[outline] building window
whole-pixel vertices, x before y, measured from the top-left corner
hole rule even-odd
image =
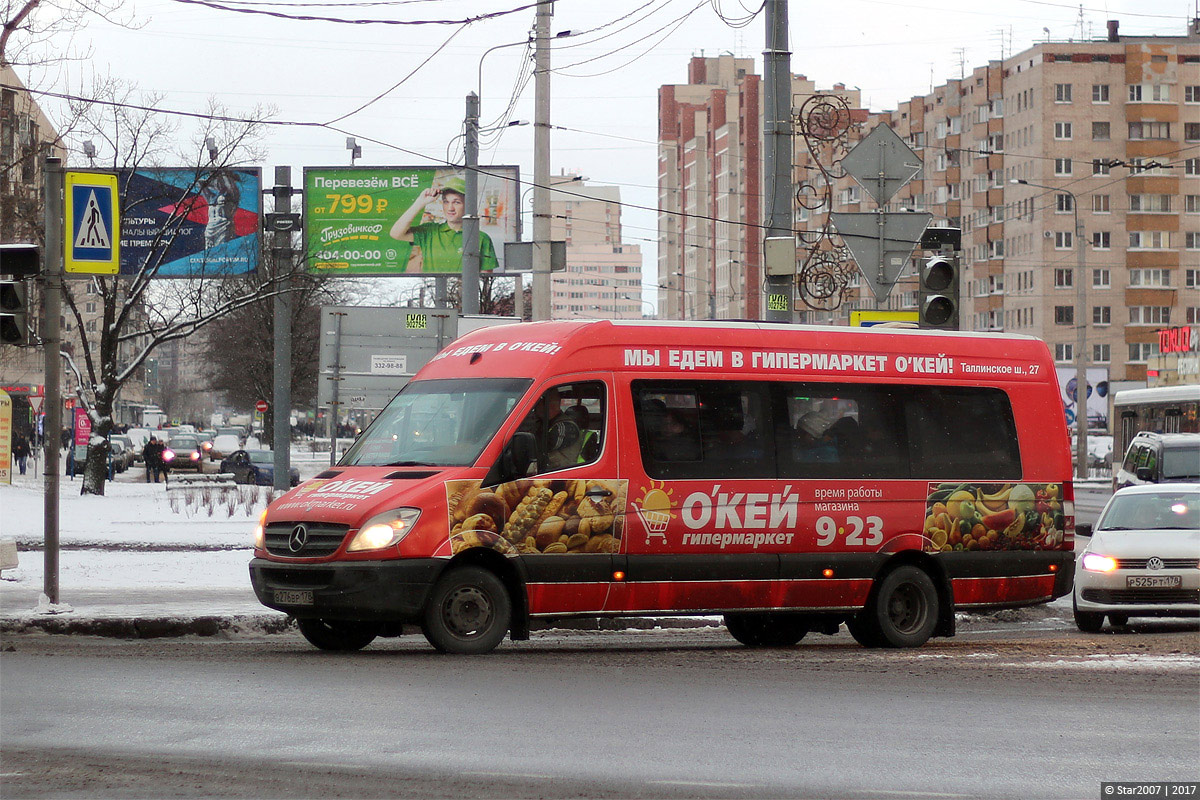
[[[1111,168],[1109,162],[1104,159],[1093,159],[1092,166],[1092,173],[1094,176],[1099,175],[1111,175]]]
[[[1132,363],[1146,363],[1150,357],[1154,355],[1157,348],[1157,342],[1151,343],[1148,342],[1144,343],[1129,343],[1129,357],[1128,361]]]
[[[1184,139],[1190,141],[1196,141],[1200,140],[1200,123],[1184,123]]]
[[[1057,140],[1068,140],[1072,139],[1073,127],[1071,122],[1055,122],[1054,137]]]
[[[1111,234],[1107,231],[1095,231],[1092,236],[1092,244],[1094,249],[1101,250],[1109,250],[1111,247]]]
[[[1068,158],[1055,158],[1055,175],[1062,176],[1068,176],[1072,175],[1072,160]]]
[[[1072,84],[1055,84],[1055,103],[1072,103]]]
[[[1191,104],[1200,104],[1200,86],[1194,85],[1185,86],[1184,93],[1184,102]]]
[[[1055,343],[1055,361],[1061,363],[1068,363],[1073,361],[1073,345],[1070,343]]]
[[[1068,231],[1055,231],[1055,249],[1071,249],[1073,242],[1073,234]]]
[[[1167,306],[1133,306],[1129,309],[1130,325],[1169,325],[1171,308]]]
[[[1145,195],[1129,195],[1129,212],[1148,213],[1167,213],[1171,211],[1171,196],[1166,194],[1149,194]]]
[[[1200,195],[1185,195],[1185,212],[1194,214],[1196,213],[1200,213]]]
[[[1109,103],[1110,101],[1109,85],[1106,84],[1092,85],[1092,103]]]
[[[1169,102],[1169,84],[1135,84],[1128,87],[1129,93],[1129,102]]]
[[[1092,270],[1092,288],[1106,289],[1111,287],[1111,276],[1109,268],[1100,268]]]
[[[1170,237],[1168,232],[1160,231],[1129,231],[1129,249],[1162,249],[1170,247],[1169,241]]]
[[[1190,158],[1185,160],[1184,165],[1184,173],[1188,176],[1200,176],[1200,158]]]
[[[1074,325],[1074,306],[1055,306],[1054,311],[1054,320],[1056,325]]]
[[[1169,122],[1157,122],[1141,121],[1128,123],[1128,139],[1133,140],[1158,140],[1171,139]]]
[[[1129,286],[1134,287],[1170,287],[1170,270],[1163,268],[1139,268],[1129,270]]]
[[[1054,271],[1054,284],[1055,288],[1069,288],[1073,286],[1073,269],[1057,268]]]
[[[1200,288],[1200,269],[1187,269],[1185,272],[1185,286],[1188,288]]]
[[[1056,194],[1056,213],[1071,213],[1074,209],[1074,199],[1072,195],[1068,194]]]
[[[1107,141],[1111,139],[1111,124],[1108,122],[1092,122],[1092,139],[1098,141]]]
[[[1093,325],[1111,325],[1111,307],[1107,306],[1096,306],[1092,308]]]
[[[1200,250],[1200,232],[1192,232],[1190,231],[1185,233],[1185,248],[1189,250]]]
[[[1108,344],[1093,344],[1093,355],[1092,359],[1094,363],[1109,363],[1111,360],[1111,346]]]

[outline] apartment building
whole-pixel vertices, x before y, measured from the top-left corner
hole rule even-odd
[[[552,239],[566,241],[566,269],[551,276],[551,318],[558,319],[598,318],[611,319],[642,319],[647,308],[641,299],[643,259],[640,246],[624,243],[622,239],[620,190],[617,186],[590,185],[578,174],[564,172],[551,178],[551,185],[559,190],[551,192]]]
[[[1006,60],[991,62],[886,112],[872,115],[851,133],[858,138],[880,123],[891,125],[921,156],[924,170],[888,206],[932,212],[935,223],[963,228],[961,328],[1022,333],[1045,339],[1062,367],[1076,366],[1079,324],[1085,326],[1085,361],[1089,369],[1107,370],[1110,382],[1146,381],[1147,363],[1157,356],[1160,329],[1200,324],[1200,20],[1179,36],[1124,36],[1113,20],[1103,40],[1038,43]],[[834,313],[811,312],[800,316],[808,321],[846,323],[851,310],[876,307],[870,292],[856,284],[847,302]],[[850,179],[841,179],[834,195],[835,211],[871,210]],[[886,308],[916,310],[915,270],[910,270],[888,299]],[[1083,315],[1079,315],[1079,281],[1083,281]],[[820,216],[799,223],[812,226]]]
[[[688,69],[688,83],[659,87],[659,152],[658,171],[659,211],[658,289],[660,317],[673,318],[760,318],[763,312],[762,223],[764,216],[762,146],[762,84],[752,59],[723,55],[716,57],[692,57]],[[803,74],[792,76],[793,105],[798,108],[818,90]],[[823,93],[840,96],[853,110],[860,107],[859,91],[838,84]],[[798,140],[797,159],[802,159],[807,152]]]

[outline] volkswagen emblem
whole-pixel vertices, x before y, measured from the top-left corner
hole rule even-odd
[[[1147,568],[1151,570],[1159,570],[1164,568],[1164,561],[1159,557],[1150,557],[1147,561]]]
[[[291,531],[289,538],[289,550],[293,553],[299,553],[305,546],[307,542],[308,534],[306,527],[302,524],[297,524]]]

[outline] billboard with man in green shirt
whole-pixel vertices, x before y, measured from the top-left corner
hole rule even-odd
[[[385,276],[460,273],[463,247],[462,222],[465,215],[465,179],[462,170],[452,168],[356,167],[304,169],[305,243],[313,272],[361,276]],[[518,168],[514,166],[487,166],[479,168],[480,272],[503,271],[503,242],[519,240]]]

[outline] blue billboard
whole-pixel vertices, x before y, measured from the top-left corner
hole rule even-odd
[[[239,276],[254,272],[258,266],[260,253],[261,171],[257,168],[184,168],[119,170],[121,201],[120,274],[132,276],[149,267],[156,277],[198,278]]]

